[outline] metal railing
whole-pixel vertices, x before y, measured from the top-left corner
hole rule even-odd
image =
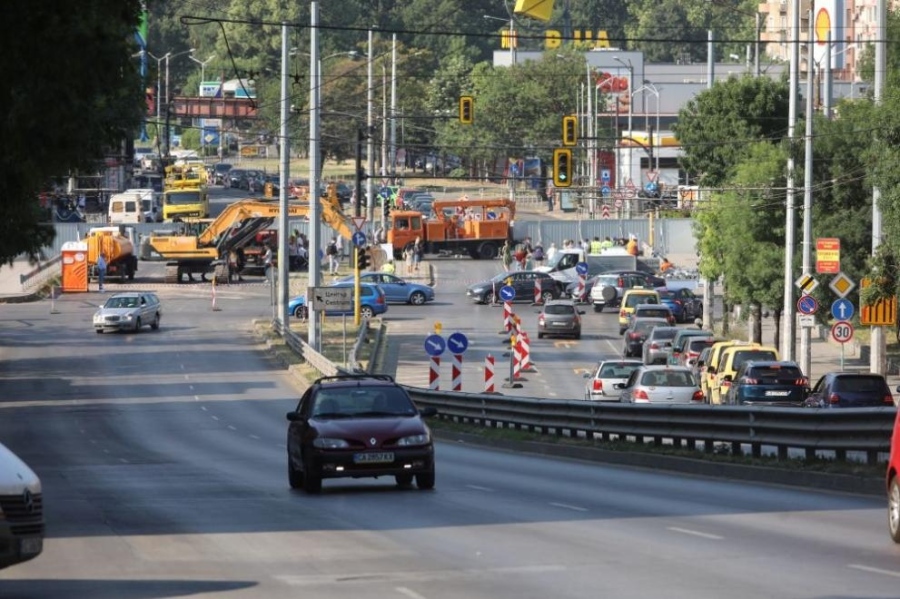
[[[334,376],[344,371],[294,333],[288,329],[284,328],[280,320],[274,319],[272,322],[273,330],[284,339],[287,346],[299,356],[308,364],[324,376]]]
[[[739,406],[673,405],[634,405],[577,400],[549,400],[488,394],[452,393],[406,387],[412,398],[421,406],[434,406],[443,418],[495,428],[512,428],[545,434],[601,440],[630,440],[657,445],[669,444],[710,453],[716,450],[716,444],[729,444],[732,455],[742,455],[747,445],[754,457],[762,457],[764,448],[772,448],[780,461],[788,459],[792,451],[801,450],[808,459],[825,456],[840,461],[848,461],[848,452],[863,453],[868,464],[878,464],[889,454],[896,408],[841,409],[760,408]]]
[[[61,271],[61,255],[57,255],[47,261],[42,263],[29,272],[19,276],[21,285],[23,290],[27,290],[42,285],[52,278],[59,275]]]

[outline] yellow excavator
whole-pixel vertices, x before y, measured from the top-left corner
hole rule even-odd
[[[254,241],[257,233],[271,227],[280,214],[280,206],[278,200],[246,199],[232,203],[201,231],[196,234],[184,232],[157,232],[142,239],[140,254],[142,260],[166,261],[165,283],[181,283],[186,275],[191,279],[195,273],[205,280],[208,273],[213,272],[217,282],[226,282],[228,274],[228,256],[231,251],[240,249]],[[320,197],[322,220],[348,241],[352,236],[352,229],[341,209],[339,201],[333,189],[329,188],[328,195]],[[309,216],[310,206],[308,202],[289,202],[288,215],[294,217]]]

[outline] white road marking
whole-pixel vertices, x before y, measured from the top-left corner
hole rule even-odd
[[[668,530],[681,533],[699,537],[708,539],[713,540],[722,540],[724,537],[716,535],[693,530],[675,527],[667,527]]]
[[[585,512],[589,509],[564,503],[550,502],[549,505],[561,508],[581,512]]]
[[[214,416],[211,416],[212,419],[216,421],[219,421],[219,418],[218,417],[213,415]]]
[[[124,458],[119,458],[120,462],[125,463],[126,465],[130,461]]]
[[[468,488],[479,491],[489,492],[493,492],[493,490],[489,488],[481,486],[475,485],[464,485]]]
[[[249,437],[255,440],[259,440],[260,438],[259,436],[252,434],[250,434]]]
[[[411,583],[418,582],[464,580],[478,577],[491,576],[507,577],[511,575],[526,575],[541,574],[551,572],[564,572],[568,568],[564,565],[550,564],[488,568],[478,568],[454,570],[440,570],[379,572],[363,572],[350,576],[331,575],[325,574],[300,575],[290,574],[273,576],[277,580],[290,586],[306,586],[344,584],[371,584],[375,582]]]
[[[232,425],[228,425],[228,428],[231,430],[235,431],[238,429]]]
[[[850,568],[872,573],[881,574],[898,578],[900,578],[900,571],[882,569],[856,564],[848,564],[847,568]]]
[[[405,587],[396,587],[395,590],[399,593],[411,599],[426,599],[424,596],[412,590]]]
[[[195,395],[195,401],[200,401],[200,400],[199,396]]]

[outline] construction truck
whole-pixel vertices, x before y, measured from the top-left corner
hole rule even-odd
[[[433,214],[427,218],[419,211],[392,210],[387,217],[387,241],[392,245],[396,258],[400,258],[404,252],[410,249],[418,237],[423,245],[425,254],[459,254],[468,255],[475,259],[492,259],[498,256],[501,248],[506,241],[513,242],[512,234],[515,211],[515,202],[507,199],[469,199],[465,197],[457,200],[434,200],[433,205]]]
[[[141,246],[141,258],[147,260],[158,260],[167,262],[165,279],[166,283],[181,283],[185,277],[191,279],[196,274],[206,281],[206,275],[212,272],[218,282],[228,281],[229,252],[240,250],[254,242],[258,233],[271,227],[280,214],[280,202],[258,199],[244,199],[231,204],[198,234],[188,234],[184,232],[156,232],[143,238]],[[336,194],[330,193],[320,199],[322,220],[346,239],[351,239],[352,230],[341,210]],[[310,209],[309,203],[289,202],[288,215],[292,217],[308,217]]]
[[[88,256],[89,277],[93,279],[97,276],[97,260],[102,253],[105,257],[107,262],[106,278],[119,277],[123,283],[126,279],[132,281],[138,268],[138,261],[135,252],[135,231],[133,227],[117,226],[92,227],[84,238],[88,248]]]
[[[207,175],[205,169],[198,165],[168,165],[165,170],[166,175],[163,183],[162,206],[162,216],[164,220],[182,220],[188,217],[194,217],[205,218],[209,216],[210,208],[207,185]]]

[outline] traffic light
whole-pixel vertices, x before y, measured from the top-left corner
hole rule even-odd
[[[358,247],[356,250],[356,269],[359,271],[363,271],[367,269],[369,265],[370,258],[366,251],[366,249],[362,247]]]
[[[474,120],[474,100],[472,96],[461,96],[459,99],[459,120],[461,124],[472,124]]]
[[[145,91],[145,103],[147,111],[147,114],[155,114],[156,110],[155,91],[153,87],[148,87]]]
[[[575,146],[577,143],[577,117],[573,115],[567,115],[562,117],[562,146]]]
[[[553,155],[553,173],[554,185],[557,187],[570,187],[572,183],[572,150],[568,148],[555,148]]]

